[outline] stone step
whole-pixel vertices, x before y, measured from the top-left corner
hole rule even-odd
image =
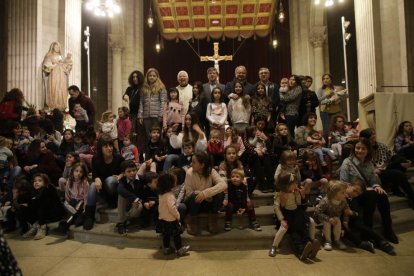
[[[274,215],[273,206],[273,193],[263,193],[255,191],[255,194],[253,198],[253,201],[255,205],[255,211],[258,222],[262,225],[274,225],[273,213]],[[108,223],[106,222],[114,223],[118,222],[117,219],[117,209],[110,209],[98,208],[98,214],[96,217],[97,221],[101,223]],[[391,211],[409,208],[408,200],[404,197],[389,196]],[[247,221],[247,214],[240,217],[236,215],[233,215],[233,221],[236,223],[241,224]],[[219,213],[219,223],[224,225],[224,213]],[[201,223],[207,223],[207,215],[201,215]],[[315,208],[309,207],[307,211],[311,216],[313,213]]]
[[[182,236],[184,244],[190,244],[193,250],[239,250],[266,249],[270,246],[276,231],[273,225],[263,225],[261,233],[248,228],[240,229],[233,223],[233,229],[228,232],[222,231],[216,235],[212,235],[203,230],[199,236],[192,236],[184,232]],[[75,228],[71,227],[71,234],[75,240],[82,242],[89,243],[107,244],[119,247],[128,247],[149,248],[158,249],[161,245],[161,237],[151,229],[146,229],[142,230],[135,226],[129,226],[127,236],[121,236],[116,232],[114,223],[105,223],[103,224],[96,224],[92,230],[86,231],[81,228]],[[414,227],[414,211],[406,208],[392,211],[393,226],[396,233],[411,231]],[[376,223],[375,228],[380,231],[380,225]]]

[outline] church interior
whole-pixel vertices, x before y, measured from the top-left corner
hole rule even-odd
[[[155,68],[169,100],[173,89],[181,97],[179,75],[186,71],[188,84],[209,84],[208,72],[212,69],[217,73],[217,83],[224,84],[220,95],[230,96],[223,101],[233,102],[238,68],[244,66],[246,73],[243,83],[253,84],[255,89],[262,80],[259,73],[265,68],[271,75],[267,80],[279,90],[282,78],[312,79],[309,89],[314,94],[325,90],[324,76],[330,74],[332,90],[346,92],[338,103],[338,113],[360,131],[369,128],[374,130],[376,140],[393,150],[397,132],[402,123],[414,121],[414,41],[414,0],[186,0],[2,0],[0,4],[0,77],[0,99],[6,99],[9,92],[18,87],[23,94],[25,110],[33,108],[48,114],[56,107],[64,114],[63,129],[75,127],[79,120],[72,111],[70,87],[76,86],[81,94],[90,101],[94,109],[94,121],[87,124],[96,130],[102,127],[101,114],[108,112],[117,117],[122,106],[131,107],[130,98],[125,100],[133,72],[139,71],[147,79],[148,69]],[[283,275],[326,275],[330,274],[411,275],[414,268],[414,212],[408,191],[402,188],[404,197],[389,195],[388,211],[400,243],[392,244],[396,254],[392,255],[376,248],[375,253],[349,246],[347,250],[327,250],[323,242],[317,258],[300,261],[290,248],[291,234],[282,240],[280,252],[273,259],[268,252],[276,233],[275,192],[255,190],[251,195],[261,233],[248,228],[246,215],[233,215],[232,231],[221,229],[217,235],[204,230],[198,235],[182,234],[183,243],[191,245],[189,256],[177,258],[162,253],[162,237],[152,229],[129,226],[128,235],[120,235],[118,209],[101,208],[95,203],[93,230],[71,227],[63,238],[52,231],[42,240],[29,240],[22,238],[18,231],[3,234],[21,270],[10,274],[3,274],[2,266],[15,263],[0,256],[0,275],[113,275],[117,273],[139,275],[245,275],[279,273]],[[142,125],[134,134],[139,144],[151,142],[151,130],[144,128],[140,111],[152,108],[152,102],[140,102],[131,124]],[[411,153],[400,172],[411,192],[414,187],[414,167],[411,162],[414,150],[414,137],[411,126]],[[315,129],[324,131],[327,144],[331,144],[331,136],[325,134],[328,122],[322,121],[325,112],[320,99],[313,111],[317,119]],[[341,157],[328,160],[329,176],[342,177]],[[276,121],[287,124],[289,100],[284,104],[274,104],[278,110]],[[221,128],[212,123],[202,130],[217,129],[223,139],[228,123],[237,125],[228,118]],[[382,213],[375,211],[373,229],[380,234]],[[0,221],[6,220],[7,200],[1,200]],[[219,212],[218,224],[222,228],[227,222],[227,213]],[[200,215],[200,228],[210,224],[210,215]],[[160,135],[166,134],[167,128],[162,116],[156,122],[161,124]],[[252,168],[246,169],[246,178],[258,179]],[[223,87],[233,82],[233,90],[226,94]],[[321,241],[324,228],[320,222],[317,235]],[[55,66],[53,52],[59,53],[59,66]],[[180,124],[184,131],[187,118],[185,113]],[[90,171],[90,185],[97,173]],[[315,206],[310,206],[308,214],[315,212]],[[214,99],[212,92],[208,100],[209,106]],[[57,71],[64,79],[54,79]],[[256,97],[257,90],[248,97]],[[277,96],[282,103],[285,96]],[[269,87],[263,83],[266,94]],[[3,146],[0,138],[0,156]],[[58,222],[50,223],[57,228]],[[3,175],[3,162],[0,169]]]

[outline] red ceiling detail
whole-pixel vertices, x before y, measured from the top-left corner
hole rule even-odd
[[[257,25],[267,25],[269,22],[269,17],[258,17],[258,20]]]
[[[186,16],[188,15],[188,11],[187,7],[176,7],[176,12],[178,16]]]
[[[236,14],[238,9],[237,5],[229,5],[227,6],[226,7],[226,13],[229,14]]]
[[[260,4],[259,11],[261,13],[266,12],[270,12],[271,6],[271,4],[269,3],[262,3],[264,4]]]
[[[180,28],[188,28],[190,27],[190,23],[189,20],[178,20],[178,24]]]
[[[253,13],[254,11],[254,9],[255,5],[253,4],[247,4],[243,5],[243,13]]]
[[[204,13],[204,7],[202,6],[194,6],[193,9],[193,15],[203,15]]]
[[[174,21],[172,20],[164,20],[163,23],[163,25],[165,29],[169,29],[174,28]]]
[[[221,12],[221,6],[210,6],[210,14],[220,14]]]
[[[229,26],[236,26],[237,22],[237,18],[226,18],[226,25]]]
[[[160,12],[161,16],[172,16],[172,13],[171,8],[167,7],[160,7]]]
[[[242,25],[252,25],[253,23],[253,18],[251,17],[245,17],[247,18],[242,18]]]
[[[205,27],[206,25],[205,19],[194,19],[194,26],[197,27]]]
[[[183,39],[187,39],[195,36],[199,38],[209,36],[218,39],[222,36],[233,37],[240,31],[247,36],[256,35],[263,37],[267,35],[272,28],[273,16],[275,16],[275,6],[278,1],[272,0],[250,1],[227,1],[223,0],[217,1],[195,0],[147,0],[154,3],[153,8],[158,16],[156,16],[160,23],[162,34],[166,39],[173,39],[178,38]],[[239,27],[243,27],[239,31]],[[258,24],[259,28],[255,27]]]

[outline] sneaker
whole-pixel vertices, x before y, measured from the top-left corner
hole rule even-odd
[[[312,244],[309,240],[305,246],[300,256],[300,260],[304,261],[305,260],[307,259],[312,250]]]
[[[186,245],[182,246],[178,251],[177,249],[177,254],[179,257],[187,255],[188,251],[190,250],[190,246],[189,245]]]
[[[224,229],[225,231],[229,231],[233,228],[232,227],[231,221],[225,221]]]
[[[251,228],[256,231],[262,231],[262,229],[258,223],[256,222],[258,221],[253,221],[251,224]]]
[[[372,253],[375,253],[375,251],[374,247],[372,243],[368,241],[362,241],[359,247],[362,249],[363,249]]]
[[[331,242],[325,242],[324,247],[325,250],[328,251],[332,251],[332,247]]]
[[[21,236],[26,239],[27,238],[29,238],[35,236],[38,230],[38,225],[36,224],[34,224],[29,226],[31,227]]]
[[[117,223],[116,228],[117,226],[117,230],[120,235],[125,235],[127,234],[127,230],[125,224],[123,223]]]
[[[34,240],[39,240],[45,238],[45,237],[47,234],[47,227],[46,225],[42,225],[38,227],[36,235],[34,236]]]
[[[315,258],[317,254],[320,249],[320,243],[318,239],[314,239],[312,242],[312,250],[309,255],[308,257],[309,259],[313,259]]]
[[[390,255],[395,256],[396,254],[394,250],[394,248],[390,243],[386,242],[382,242],[379,247],[380,249]]]
[[[392,243],[396,244],[400,243],[399,242],[398,238],[392,230],[391,232],[384,234],[384,236],[386,239],[387,240]]]
[[[163,250],[163,254],[165,255],[169,255],[173,253],[175,250],[173,248],[169,247],[168,248],[164,248]]]
[[[347,248],[347,247],[341,240],[337,240],[336,242],[335,240],[335,245],[341,250],[346,250]]]
[[[277,253],[277,248],[276,246],[272,246],[269,251],[269,256],[271,257],[275,257]]]

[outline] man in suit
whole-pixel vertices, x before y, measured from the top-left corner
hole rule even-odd
[[[252,97],[255,95],[254,86],[251,84],[247,82],[247,70],[245,66],[241,65],[236,67],[235,72],[235,77],[232,81],[227,83],[223,94],[225,103],[229,103],[229,99],[228,97],[232,92],[233,94],[234,86],[236,80],[242,82],[244,86],[244,95],[248,95],[248,96]]]
[[[270,71],[267,67],[263,67],[261,68],[260,68],[258,73],[259,77],[259,82],[264,83],[266,87],[266,94],[272,101],[272,102],[275,112],[272,113],[272,118],[276,123],[277,116],[279,112],[280,106],[280,95],[278,86],[274,83],[270,81]],[[256,96],[256,93],[253,95]]]
[[[211,93],[212,89],[218,86],[224,93],[225,85],[220,83],[218,78],[219,74],[216,68],[214,67],[209,67],[207,70],[207,74],[208,82],[203,84],[204,97],[207,99],[207,103],[210,103],[211,101]]]

